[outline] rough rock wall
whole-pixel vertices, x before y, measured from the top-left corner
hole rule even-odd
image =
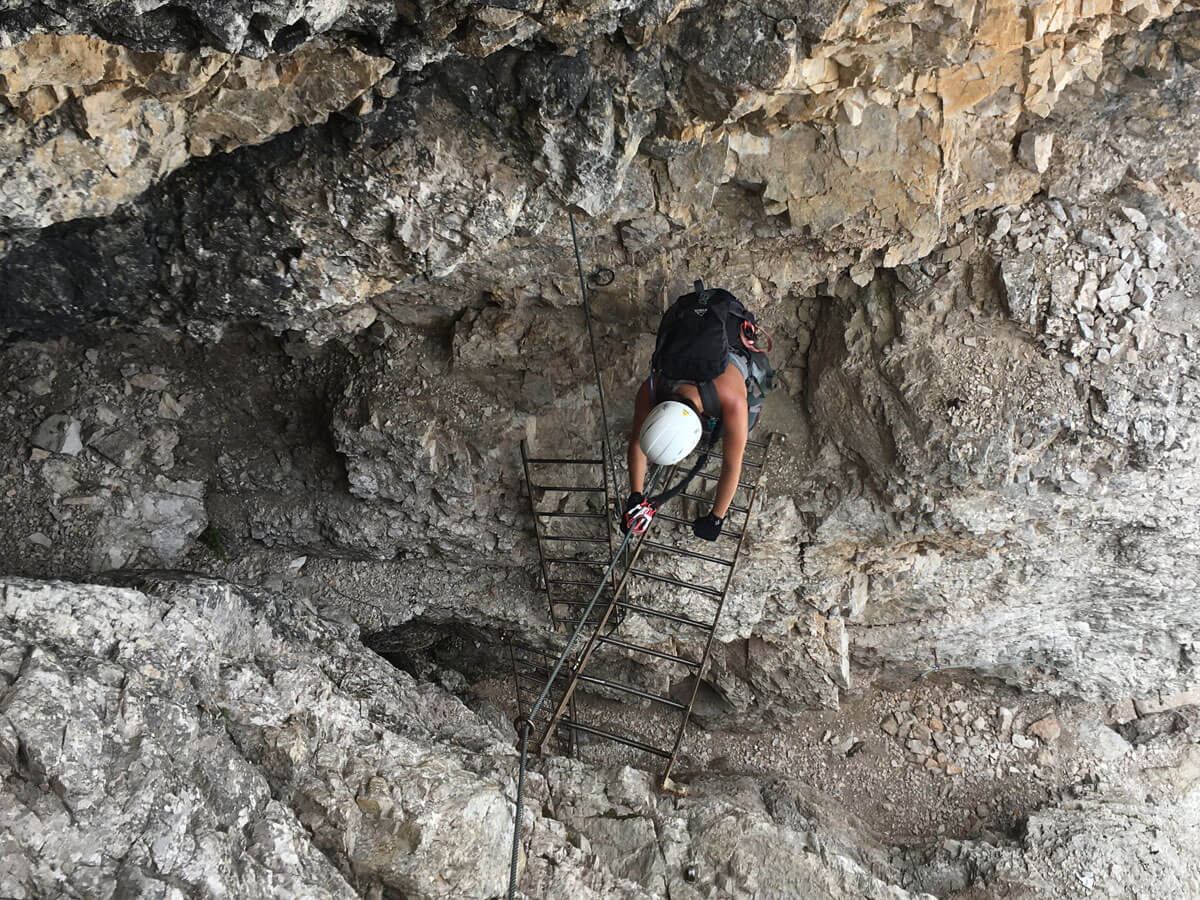
[[[14,571],[44,571],[42,550],[70,557],[85,542],[82,570],[193,559],[209,521],[239,539],[315,556],[398,560],[386,579],[365,563],[351,603],[360,620],[382,629],[411,618],[497,620],[540,628],[515,445],[522,436],[541,448],[581,449],[596,429],[561,204],[589,211],[587,257],[619,274],[595,299],[610,398],[631,395],[660,306],[695,275],[734,286],[778,333],[783,389],[772,396],[767,420],[787,436],[721,636],[755,642],[757,665],[720,660],[713,677],[735,704],[787,702],[779,672],[812,663],[800,703],[835,704],[849,654],[890,674],[962,664],[1043,688],[1094,695],[1181,689],[1194,680],[1195,496],[1195,306],[1189,162],[1195,157],[1195,15],[1169,4],[780,7],[601,5],[591,9],[276,5],[269,11],[194,3],[144,12],[98,2],[57,14],[36,3],[3,13],[5,162],[0,327],[32,339],[101,322],[211,344],[233,324],[251,320],[315,343],[356,334],[365,348],[320,370],[293,341],[275,384],[294,386],[317,374],[321,389],[263,445],[199,449],[227,437],[231,413],[187,414],[192,373],[167,390],[133,361],[110,366],[91,397],[73,385],[97,363],[64,344],[67,389],[53,388],[54,355],[24,344],[8,366],[40,360],[11,396],[12,473],[31,476],[7,500],[24,518],[54,512],[10,541]],[[633,620],[631,634],[666,643],[673,633]],[[320,603],[347,602],[317,582]]]
[[[378,658],[356,649],[350,632],[273,598],[250,596],[215,581],[189,585],[160,582],[153,596],[137,590],[8,580],[4,583],[3,704],[0,759],[8,799],[0,813],[6,836],[1,890],[5,896],[140,896],[182,887],[208,895],[356,897],[383,888],[410,896],[486,896],[504,876],[511,810],[503,764],[512,752],[491,728],[438,688],[416,684]],[[467,831],[458,827],[464,819],[492,826]]]
[[[754,8],[601,5],[585,11],[553,6],[504,12],[492,7],[277,6],[268,12],[183,3],[143,14],[114,4],[88,4],[63,17],[35,6],[6,13],[0,32],[11,45],[35,31],[91,30],[137,48],[264,54],[284,31],[303,40],[320,33],[371,53],[371,58],[301,46],[243,64],[248,96],[279,71],[300,72],[299,80],[339,86],[308,101],[317,108],[293,120],[312,121],[374,84],[389,59],[398,72],[355,107],[372,111],[350,123],[350,148],[299,136],[269,154],[246,154],[241,183],[227,184],[219,163],[154,193],[99,233],[86,223],[53,231],[3,268],[25,310],[9,310],[8,327],[26,328],[69,296],[87,319],[110,309],[131,316],[253,316],[281,326],[337,332],[336,317],[360,305],[433,294],[460,311],[457,295],[487,292],[513,303],[527,290],[553,301],[544,253],[562,240],[561,202],[576,204],[613,229],[594,255],[614,255],[637,272],[635,294],[684,265],[687,254],[733,253],[706,266],[755,294],[783,298],[855,263],[858,276],[925,256],[965,212],[1022,200],[1037,190],[1037,171],[1053,140],[1034,132],[1025,166],[1011,152],[1031,117],[1048,116],[1070,84],[1095,90],[1105,42],[1168,16],[1176,7],[1153,0],[1147,4],[940,6],[932,4]],[[117,115],[92,127],[49,117],[64,136],[140,148],[141,117]],[[72,83],[51,69],[11,92],[17,105],[53,106]],[[95,185],[100,195],[132,198],[154,180],[144,165],[131,165]],[[180,238],[198,193],[256,201],[200,214],[212,231]],[[28,180],[12,198],[31,209],[40,193],[78,193],[78,181],[60,176],[55,184]],[[262,133],[201,124],[194,144],[254,142]],[[80,240],[128,250],[72,262]],[[39,136],[15,146],[19,169],[36,168]],[[87,70],[91,44],[64,47],[72,68]],[[84,214],[105,204],[97,200],[51,203]],[[6,224],[10,242],[26,243],[28,223]],[[241,246],[237,268],[205,265]],[[8,51],[27,59],[49,38]],[[84,274],[100,270],[105,291],[91,290]],[[235,95],[229,105],[265,106]],[[183,133],[197,126],[181,111]],[[167,309],[147,309],[147,293]]]
[[[181,892],[214,897],[499,897],[506,885],[515,763],[512,729],[493,706],[472,711],[441,687],[416,681],[358,646],[355,629],[320,618],[290,600],[213,581],[150,576],[136,588],[6,579],[0,585],[0,770],[7,796],[0,808],[0,891],[10,897],[121,897]],[[966,889],[969,896],[1075,897],[1083,890],[1189,896],[1200,886],[1196,861],[1200,788],[1195,749],[1177,750],[1126,794],[1087,794],[1034,815],[1023,838],[952,842],[923,854],[888,851],[821,793],[792,779],[700,778],[685,801],[657,793],[648,774],[624,767],[600,769],[566,759],[550,760],[528,782],[520,888],[530,897],[707,898],[737,896],[865,897],[895,900]]]

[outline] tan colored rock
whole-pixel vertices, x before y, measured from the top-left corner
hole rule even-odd
[[[1168,695],[1159,695],[1152,697],[1138,699],[1133,702],[1138,716],[1143,716],[1165,711],[1183,706],[1193,706],[1200,705],[1200,685],[1197,685],[1186,691]]]
[[[1050,744],[1057,740],[1061,733],[1061,727],[1055,716],[1048,715],[1031,724],[1027,729],[1027,733],[1036,737],[1045,744]]]
[[[195,157],[263,142],[298,125],[318,123],[370,89],[393,66],[391,61],[316,42],[287,55],[257,60],[209,51],[197,53],[138,53],[93,37],[42,35],[0,51],[0,103],[15,109],[15,114],[0,113],[0,176],[8,219],[14,228],[37,228],[83,216],[105,215]],[[75,114],[56,118],[48,128],[43,121],[69,102]]]

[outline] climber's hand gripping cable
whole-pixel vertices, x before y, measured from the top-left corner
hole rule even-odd
[[[640,492],[634,492],[628,497],[621,522],[621,529],[624,534],[631,531],[636,535],[644,535],[659,507],[659,503],[651,498],[647,498]]]

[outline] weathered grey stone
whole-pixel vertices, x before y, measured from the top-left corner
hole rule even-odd
[[[9,896],[44,896],[63,890],[105,898],[170,882],[209,895],[353,897],[385,887],[416,897],[484,896],[502,891],[512,817],[500,763],[511,751],[454,699],[410,679],[358,647],[349,632],[270,599],[247,596],[219,583],[155,584],[153,595],[134,590],[8,580],[3,585],[3,658],[23,652],[26,663],[4,673],[8,686],[0,726],[0,761],[7,783],[21,786],[0,812],[4,862],[0,891]]]
[[[1039,174],[1045,173],[1049,166],[1053,147],[1053,133],[1027,131],[1021,135],[1018,147],[1018,158],[1023,166]]]
[[[40,424],[30,440],[34,446],[51,452],[71,456],[77,456],[83,449],[80,430],[81,423],[69,415],[53,415]]]

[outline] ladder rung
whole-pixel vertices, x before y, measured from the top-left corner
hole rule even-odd
[[[686,710],[686,705],[667,697],[647,692],[631,686],[584,674],[580,674],[579,679],[603,687],[613,689],[634,695],[675,709]]]
[[[644,540],[642,546],[653,549],[664,551],[683,556],[726,566],[730,566],[734,565],[734,561],[711,556],[673,546],[647,540]]]
[[[695,476],[711,481],[716,481],[720,479],[720,474],[715,474],[698,471]],[[742,489],[753,490],[756,484],[742,481],[738,481],[737,485],[738,489]]]
[[[743,460],[743,467],[747,466],[755,468],[763,468],[763,462],[755,462]],[[723,454],[714,451],[709,453],[710,458],[723,459]]]
[[[538,719],[544,714],[548,716],[561,699],[562,695],[561,688],[557,693],[553,693],[547,696],[546,700],[538,713]],[[540,691],[533,691],[523,690],[521,695],[526,701],[527,706],[531,709],[533,705],[537,700],[540,695]],[[523,675],[522,677],[530,680],[528,675]],[[544,685],[544,681],[540,680],[536,682]]]
[[[671,707],[682,710],[686,709],[686,705],[667,697],[647,692],[629,685],[581,673],[578,678],[583,681],[603,687],[613,689],[627,693]],[[540,671],[544,676],[549,674],[549,668],[543,667],[535,667],[535,671]],[[529,678],[533,673],[521,673],[523,677]]]
[[[591,513],[540,511],[533,513],[538,516],[561,518],[605,519],[608,516],[604,513]]]
[[[583,586],[593,588],[598,587],[602,582],[595,582],[576,580],[548,579],[547,582],[553,585],[576,586]],[[567,601],[555,600],[556,603]]]
[[[671,752],[654,747],[631,738],[627,738],[601,729],[588,726],[565,718],[560,720],[559,724],[568,728],[608,739],[663,758],[670,758]]]
[[[760,448],[764,448],[767,446],[767,442],[751,439],[747,438],[746,445]]]
[[[631,568],[629,572],[635,575],[646,577],[659,582],[670,584],[674,586],[694,591],[718,598],[723,595],[723,591],[713,588],[687,582],[667,576],[649,572],[641,569]]]
[[[599,465],[603,463],[603,459],[578,459],[556,458],[529,458],[525,461],[530,464],[552,464],[575,465]]]
[[[608,561],[598,561],[569,558],[561,558],[545,557],[544,562],[549,563],[568,564],[604,568],[608,568],[610,564]]]
[[[531,484],[531,488],[542,491],[573,492],[605,493],[605,487],[562,486],[547,486]]]
[[[537,684],[545,686],[545,678],[535,677],[532,671],[525,671],[523,672],[518,672],[518,677]],[[547,674],[550,672],[549,668],[539,667],[531,663],[528,665],[534,665],[535,669],[541,669]],[[534,697],[539,696],[535,692]],[[560,677],[564,674],[560,672]]]
[[[529,653],[537,654],[549,658],[556,658],[556,653],[516,640],[509,639],[507,643],[511,645],[514,649]]]
[[[704,503],[711,503],[712,499],[683,492],[678,495],[678,496]],[[739,512],[744,513],[748,511],[747,507],[731,504],[727,511]]]
[[[693,627],[706,632],[711,632],[715,629],[712,625],[688,618],[642,606],[623,602],[618,604],[629,611],[665,619],[676,623]]]
[[[664,619],[699,629],[707,632],[714,631],[714,626],[696,620],[622,601],[618,601],[615,605],[628,611]],[[554,602],[570,606],[586,606],[588,601],[558,600]]]
[[[655,518],[664,520],[691,527],[694,524],[692,520],[685,519],[661,512],[655,514]],[[740,532],[722,530],[720,537],[738,539],[742,536]]]
[[[675,655],[634,644],[617,639],[598,635],[597,641],[615,646],[631,651],[638,652],[698,669],[700,664],[691,660]]]
[[[540,540],[546,541],[575,542],[601,544],[608,544],[608,538],[583,537],[571,536],[553,536],[543,535]]]

